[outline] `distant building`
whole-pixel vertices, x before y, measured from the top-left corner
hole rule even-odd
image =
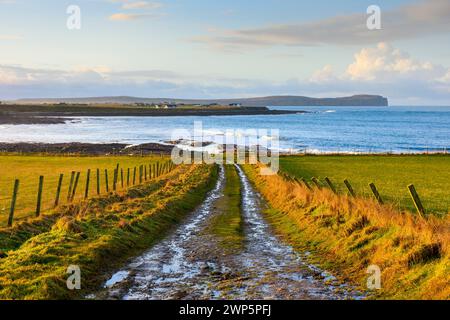
[[[231,106],[236,107],[240,107],[243,105],[240,103],[232,103],[228,105]]]
[[[172,109],[177,108],[177,105],[175,104],[167,104],[162,107],[165,109]]]

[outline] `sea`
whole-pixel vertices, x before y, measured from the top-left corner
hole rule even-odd
[[[166,143],[177,138],[199,140],[198,130],[194,130],[194,126],[202,128],[203,142],[214,142],[209,146],[217,146],[231,136],[237,144],[245,144],[245,134],[252,135],[257,132],[258,142],[273,143],[273,149],[288,153],[406,153],[447,152],[450,148],[450,107],[411,106],[377,107],[287,107],[270,107],[271,109],[300,111],[296,114],[248,116],[136,117],[77,117],[64,124],[40,125],[0,125],[0,142],[42,142],[47,143],[78,142],[101,143],[125,143],[133,145],[153,142]]]

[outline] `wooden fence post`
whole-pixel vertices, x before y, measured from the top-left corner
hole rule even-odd
[[[123,168],[121,168],[121,187],[123,190],[124,186],[124,179]]]
[[[149,164],[149,179],[151,180],[153,178],[152,175],[152,166],[153,165]]]
[[[44,178],[43,176],[40,176],[39,179],[38,191],[37,196],[36,213],[35,211],[36,217],[39,217],[41,211],[42,193]]]
[[[148,180],[147,177],[147,166],[145,165],[143,165],[144,169],[144,180],[147,181]]]
[[[118,170],[119,169],[115,168],[113,174],[113,189],[114,193],[116,191],[116,187],[118,176]]]
[[[156,172],[158,178],[160,175],[160,167],[159,160],[156,164]]]
[[[127,168],[127,187],[131,186],[130,185],[130,168]]]
[[[300,179],[306,187],[310,190],[312,190],[312,188],[308,183],[305,178],[301,177],[303,178]]]
[[[353,197],[356,197],[356,195],[354,191],[354,190],[351,185],[347,179],[346,180],[345,178],[344,183],[346,186],[350,195]]]
[[[333,184],[329,178],[328,177],[324,177],[326,178],[324,179],[326,183],[327,183],[329,187],[332,191],[333,193],[337,194],[337,192]]]
[[[412,184],[408,186],[408,190],[409,190],[411,196],[417,210],[420,216],[423,217],[425,214],[425,210],[423,206],[419,196],[413,184]]]
[[[369,186],[371,188],[372,192],[374,195],[379,204],[384,204],[384,203],[374,183],[370,183]]]
[[[71,201],[70,199],[71,203],[73,201],[75,197],[76,191],[78,185],[80,174],[80,172],[77,172],[76,175],[74,185],[72,190]]]
[[[86,179],[86,183],[85,190],[84,199],[88,199],[89,194],[90,178],[91,171],[92,170],[88,169]]]
[[[105,180],[106,192],[109,193],[109,189],[108,174],[108,169],[105,169]]]
[[[11,203],[10,211],[8,221],[8,227],[11,227],[13,223],[13,220],[16,202],[19,186],[19,181],[17,178],[14,183],[13,193]]]
[[[72,192],[72,189],[74,181],[75,175],[75,171],[72,171],[71,173],[71,177],[70,181],[69,186],[67,197],[67,201],[70,201],[71,196]]]
[[[56,193],[54,205],[55,209],[59,204],[59,201],[61,189],[64,175],[62,174],[60,174],[57,188]]]
[[[141,164],[139,167],[139,184],[142,184],[143,173],[143,169]]]
[[[121,164],[117,163],[114,174],[115,176],[114,182],[114,186],[113,187],[115,192],[117,189],[117,185],[119,178],[119,171],[120,165]]]
[[[316,187],[320,189],[321,187],[320,183],[316,177],[312,177],[311,180],[315,185]]]
[[[100,169],[97,168],[96,170],[97,186],[96,184],[97,190],[97,195],[100,195]]]
[[[134,167],[133,174],[133,187],[136,183],[136,171],[137,171],[136,167]]]
[[[157,178],[156,164],[155,163],[152,165],[153,177],[153,178]]]
[[[304,185],[301,180],[297,179],[299,178],[294,177],[293,179],[299,186],[304,187]]]

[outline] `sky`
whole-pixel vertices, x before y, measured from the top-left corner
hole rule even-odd
[[[344,1],[320,0],[311,1],[291,0],[161,0],[156,1],[132,0],[0,0],[0,100],[27,98],[48,98],[110,96],[127,96],[174,98],[231,98],[276,95],[301,95],[317,97],[346,96],[356,94],[378,94],[388,97],[391,105],[450,105],[450,0],[348,0]],[[380,7],[381,29],[369,30],[366,20],[373,15],[366,13],[370,4]],[[67,9],[74,6],[79,9],[79,15]],[[70,26],[79,21],[79,28],[68,27],[68,20]]]

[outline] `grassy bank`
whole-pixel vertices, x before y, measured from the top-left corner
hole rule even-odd
[[[244,242],[244,231],[243,220],[241,210],[241,189],[240,180],[234,165],[225,165],[225,181],[224,196],[217,201],[215,205],[215,209],[217,213],[211,220],[208,230],[219,239],[219,244],[225,249],[233,251],[242,249]]]
[[[332,271],[342,279],[358,286],[363,290],[367,289],[367,268],[371,265],[378,265],[381,270],[381,290],[371,292],[372,297],[402,299],[450,299],[450,286],[448,280],[450,272],[450,224],[449,215],[441,219],[431,215],[425,219],[411,214],[402,214],[390,205],[379,206],[374,200],[337,195],[326,189],[311,191],[295,183],[286,181],[278,176],[260,176],[257,168],[245,165],[244,170],[271,207],[265,214],[266,218],[283,238],[301,252],[310,251],[312,262],[319,264],[326,269]]]
[[[369,197],[373,197],[368,184],[374,182],[384,200],[393,204],[399,209],[406,209],[414,211],[414,207],[407,189],[407,185],[414,184],[420,196],[424,206],[429,213],[446,214],[450,212],[450,155],[423,155],[387,156],[383,155],[369,156],[352,156],[295,156],[281,157],[280,166],[283,171],[298,177],[303,177],[308,180],[313,177],[322,178],[329,177],[334,183],[338,191],[346,194],[347,190],[343,183],[344,179],[348,179],[357,193]]]
[[[9,229],[0,229],[0,240],[2,235],[18,238],[15,243],[8,243],[9,247],[1,253],[0,264],[0,299],[66,299],[79,298],[97,288],[105,279],[106,272],[113,270],[126,260],[152,245],[177,223],[202,202],[206,194],[213,186],[217,176],[216,166],[181,166],[166,176],[115,195],[110,195],[59,208],[57,212],[53,212],[43,217],[21,223]],[[77,265],[81,268],[82,291],[71,291],[66,288],[67,271],[68,265]]]
[[[100,194],[106,194],[105,169],[108,169],[109,190],[112,190],[113,171],[118,163],[125,170],[124,177],[126,181],[127,168],[131,168],[131,177],[133,172],[133,168],[165,161],[169,159],[156,156],[137,157],[119,156],[103,156],[97,157],[85,156],[20,156],[0,155],[0,227],[6,226],[10,207],[14,180],[19,179],[20,183],[14,218],[17,221],[34,214],[36,206],[39,176],[44,176],[44,181],[42,199],[42,211],[45,212],[53,207],[60,173],[64,175],[60,199],[60,204],[66,204],[70,179],[72,171],[80,172],[80,177],[74,200],[76,202],[84,197],[86,183],[87,171],[91,169],[89,196],[96,196],[96,168],[100,169]],[[118,183],[118,188],[122,190],[122,184]]]

